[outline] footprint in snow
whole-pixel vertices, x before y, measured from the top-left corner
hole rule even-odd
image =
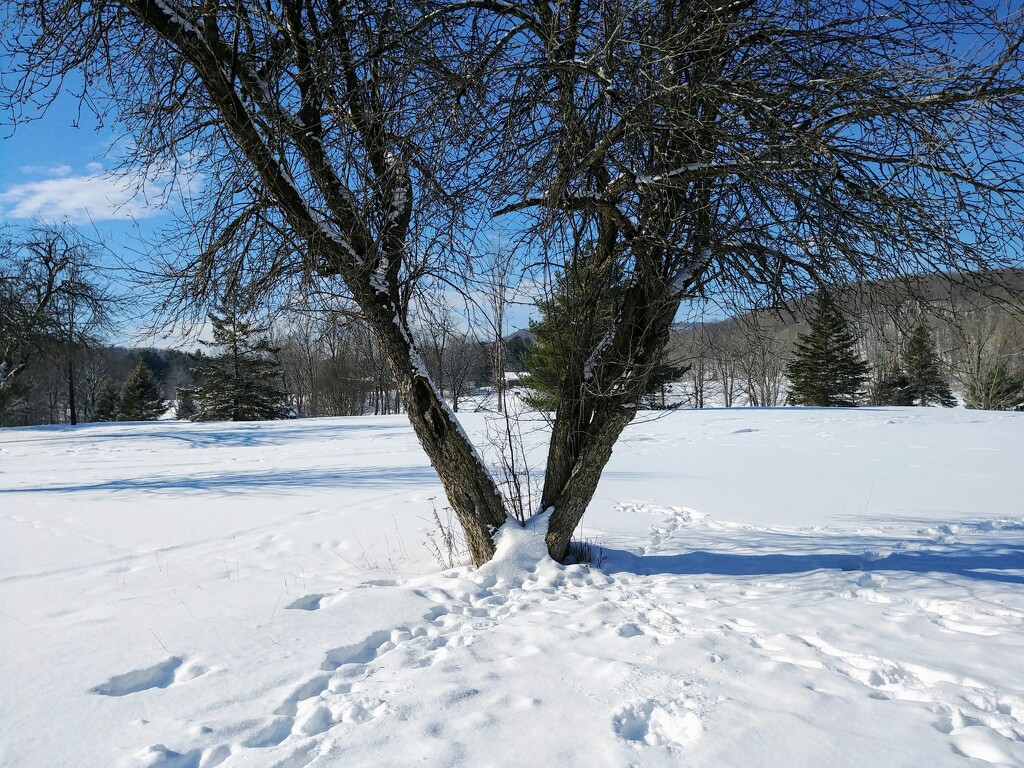
[[[105,682],[92,688],[90,692],[106,696],[119,697],[155,688],[166,688],[175,683],[184,682],[194,679],[208,671],[203,665],[195,664],[183,667],[184,661],[183,657],[173,656],[150,667],[131,671],[120,675],[115,675]]]
[[[201,764],[202,754],[198,749],[183,753],[172,750],[161,744],[155,744],[146,749],[140,756],[143,768],[198,768]]]
[[[320,594],[310,594],[299,598],[287,605],[286,609],[313,611],[318,610],[321,606],[321,602],[326,595]]]
[[[241,744],[248,748],[264,748],[276,746],[284,741],[292,733],[293,722],[292,718],[281,718],[266,725]]]
[[[697,740],[703,732],[703,725],[699,716],[693,709],[692,703],[687,701],[680,702],[674,701],[665,704],[653,699],[630,704],[620,710],[613,718],[613,727],[618,736],[637,747],[651,746],[685,747]]]

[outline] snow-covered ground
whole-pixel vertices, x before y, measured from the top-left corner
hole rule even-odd
[[[334,419],[252,424],[114,424],[0,431],[0,764],[7,766],[494,766],[917,766],[1024,765],[1024,415],[933,409],[680,411],[631,425],[608,467],[581,533],[603,547],[603,566],[560,566],[545,560],[538,527],[502,531],[499,559],[483,568],[441,571],[425,545],[442,491],[403,417]],[[486,434],[483,414],[463,417],[471,434]]]

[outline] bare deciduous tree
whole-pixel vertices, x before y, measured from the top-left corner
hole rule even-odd
[[[590,243],[585,290],[613,320],[598,344],[567,359],[551,437],[541,507],[553,509],[547,539],[550,555],[562,559],[621,431],[632,420],[682,300],[719,290],[762,305],[816,285],[937,270],[980,270],[1012,262],[1003,245],[1021,237],[1021,161],[1015,148],[1022,122],[1021,19],[978,2],[817,0],[503,2],[475,0],[338,3],[327,0],[269,0],[221,5],[207,0],[12,0],[4,39],[17,67],[3,82],[12,106],[47,98],[68,71],[80,70],[94,104],[108,95],[135,138],[134,159],[144,164],[187,163],[207,176],[197,256],[177,272],[181,285],[202,299],[211,289],[274,291],[291,281],[341,281],[387,362],[417,436],[438,473],[478,564],[493,556],[492,532],[507,519],[500,493],[419,362],[407,319],[413,284],[426,274],[424,240],[455,248],[460,218],[485,183],[496,210],[531,218],[537,240],[584,232]],[[553,261],[534,266],[556,272],[566,265]]]
[[[615,309],[613,328],[589,353],[569,362],[551,441],[542,506],[554,508],[548,535],[549,552],[560,557],[594,490],[601,470],[660,356],[681,299],[710,292],[737,295],[755,304],[773,303],[809,287],[943,270],[981,270],[1016,260],[1004,247],[1020,238],[1021,161],[1014,149],[1021,111],[1021,16],[1000,16],[985,3],[818,1],[805,2],[585,2],[510,4],[480,1],[520,30],[507,48],[504,100],[510,105],[502,136],[524,136],[495,168],[508,211],[535,212],[538,229],[560,219],[590,227],[596,300]]]
[[[96,342],[96,335],[107,328],[116,300],[101,284],[94,270],[92,248],[69,226],[40,224],[24,231],[6,242],[0,262],[0,415],[10,406],[20,376],[33,358],[44,350],[62,359],[63,383],[68,422],[76,425],[79,415],[77,365],[84,349]]]

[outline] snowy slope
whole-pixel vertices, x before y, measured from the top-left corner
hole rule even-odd
[[[681,411],[630,426],[603,479],[582,531],[604,549],[602,567],[561,566],[545,560],[540,527],[503,529],[496,562],[441,572],[424,544],[444,495],[402,416],[244,424],[148,423],[0,430],[0,764],[7,766],[522,766],[539,764],[605,766],[1024,766],[1024,415],[933,409]],[[528,428],[532,465],[542,467],[543,432]],[[462,419],[482,444],[492,429],[475,413]]]

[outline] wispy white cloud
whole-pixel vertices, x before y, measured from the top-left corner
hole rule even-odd
[[[19,170],[23,175],[55,177],[61,178],[72,175],[73,170],[71,166],[66,164],[51,166],[29,165],[20,166]]]
[[[0,213],[7,218],[23,219],[66,220],[77,223],[153,218],[165,212],[172,191],[187,191],[196,185],[196,179],[179,180],[169,177],[147,178],[136,175],[118,174],[104,171],[99,164],[89,163],[86,174],[74,174],[70,166],[56,166],[47,168],[25,167],[21,169],[27,175],[43,175],[47,177],[12,185],[0,193]]]

